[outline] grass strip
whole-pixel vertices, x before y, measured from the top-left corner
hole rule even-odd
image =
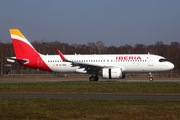
[[[70,94],[77,93],[81,94],[86,93],[122,93],[129,94],[127,93],[134,94],[179,94],[180,92],[180,83],[162,83],[156,82],[140,83],[142,82],[137,83],[131,82],[133,83],[122,82],[118,83],[120,82],[58,82],[50,83],[48,82],[42,83],[38,82],[40,83],[1,83],[0,86],[0,93],[60,93],[58,94],[63,93]]]
[[[150,120],[155,119],[170,120],[176,120],[180,118],[180,101],[169,101],[147,100],[107,100],[85,99],[32,99],[14,98],[10,99],[4,98],[0,100],[0,119],[3,120],[12,120],[16,119],[21,120],[27,119],[26,120],[32,119],[30,120],[43,119],[56,120],[61,119],[72,120],[77,119],[88,120],[97,119],[102,120],[100,119],[111,120],[115,120],[119,119],[124,120],[132,120],[130,119],[136,120],[143,119]]]

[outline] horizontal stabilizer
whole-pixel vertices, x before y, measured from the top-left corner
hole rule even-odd
[[[27,59],[18,59],[15,57],[8,57],[6,58],[8,62],[14,63],[18,63],[25,64],[29,63],[29,60]]]

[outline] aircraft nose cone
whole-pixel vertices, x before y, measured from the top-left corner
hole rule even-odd
[[[173,65],[171,65],[172,69],[175,67],[174,64],[170,63]]]
[[[172,63],[169,64],[169,69],[173,69],[174,68],[174,64]]]

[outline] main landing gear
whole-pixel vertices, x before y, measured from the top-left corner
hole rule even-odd
[[[93,75],[89,77],[89,81],[98,81],[99,79],[97,75]]]
[[[152,73],[149,73],[150,77],[149,76],[149,81],[153,81]]]

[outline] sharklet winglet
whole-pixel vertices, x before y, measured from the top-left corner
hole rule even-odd
[[[65,57],[61,52],[60,50],[56,49],[57,54],[58,54],[63,61],[68,62],[72,62],[67,59]]]

